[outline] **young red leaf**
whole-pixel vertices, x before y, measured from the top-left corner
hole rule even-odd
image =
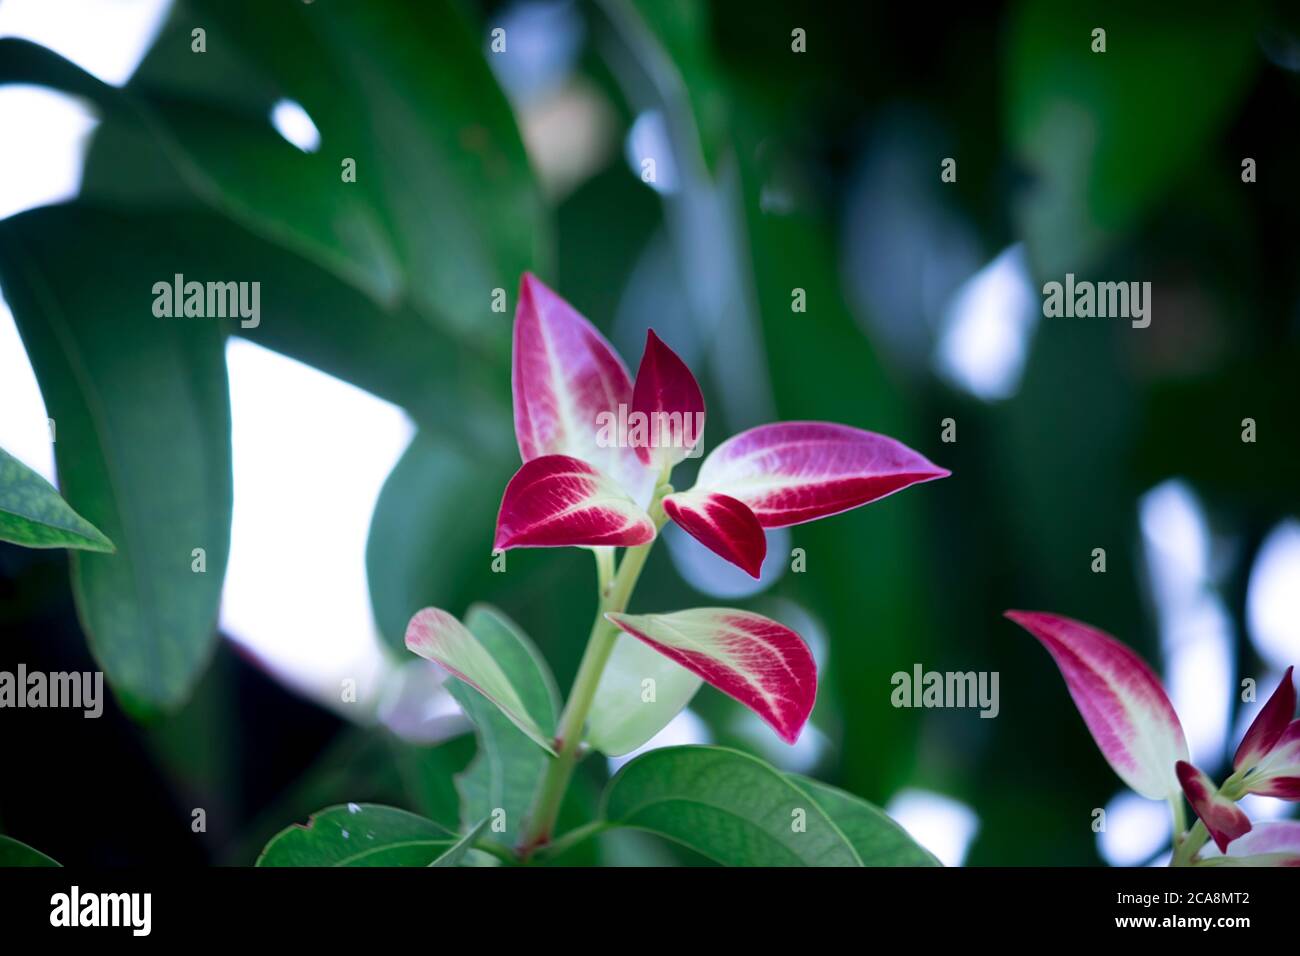
[[[408,625],[405,637],[406,647],[416,654],[440,665],[458,679],[471,686],[493,704],[526,735],[549,753],[556,753],[536,722],[528,713],[515,687],[486,649],[471,632],[452,615],[438,608],[425,608],[415,614]]]
[[[580,546],[633,546],[643,544],[655,538],[655,526],[645,511],[616,484],[585,461],[562,455],[547,455],[524,463],[507,485],[498,516],[494,548]]]
[[[605,616],[623,630],[643,641],[757,713],[786,743],[795,743],[813,707],[816,695],[816,666],[808,647],[796,633],[775,621],[747,611],[721,608],[702,608],[666,614],[634,615],[611,613]]]
[[[1204,824],[1221,852],[1226,852],[1228,844],[1251,829],[1250,820],[1235,802],[1221,795],[1209,777],[1187,761],[1179,760],[1176,765],[1176,775],[1194,811]]]
[[[657,473],[682,461],[690,450],[701,440],[705,410],[704,400],[699,385],[688,367],[652,330],[648,330],[646,344],[634,384],[632,411],[646,426],[645,433],[634,445],[637,454],[642,462]]]
[[[514,326],[512,380],[516,437],[524,462],[551,454],[569,455],[591,463],[621,485],[633,499],[644,505],[648,502],[657,476],[641,462],[634,448],[610,438],[611,422],[617,421],[620,407],[629,408],[633,393],[632,381],[624,363],[601,333],[563,299],[529,272],[522,277]]]
[[[664,512],[675,522],[712,551],[744,570],[754,578],[758,578],[766,552],[766,536],[756,516],[741,502],[727,495],[690,491],[667,496],[663,501]]]
[[[1190,757],[1180,722],[1158,679],[1137,654],[1111,636],[1084,623],[1050,613],[1007,611],[1005,616],[1021,625],[1042,643],[1057,663],[1070,693],[1091,734],[1109,764],[1127,785],[1146,798],[1163,800],[1177,797],[1179,787],[1174,764]]]
[[[1281,682],[1252,723],[1235,754],[1233,764],[1234,770],[1248,769],[1258,764],[1260,760],[1272,750],[1294,716],[1296,704],[1296,693],[1292,680],[1293,667],[1288,667]]]
[[[1244,778],[1246,792],[1294,801],[1300,800],[1300,720],[1292,720],[1269,751]]]
[[[949,472],[891,438],[844,425],[821,422],[786,422],[760,426],[738,434],[720,445],[704,459],[694,491],[722,493],[737,499],[751,509],[763,528],[794,525],[855,508],[915,484],[949,476]]]

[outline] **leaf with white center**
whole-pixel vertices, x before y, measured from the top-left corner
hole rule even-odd
[[[638,458],[637,450],[621,439],[613,425],[618,421],[620,409],[630,409],[633,398],[632,380],[624,363],[601,333],[563,299],[529,272],[521,282],[514,326],[512,384],[516,435],[523,461],[551,455],[570,456],[590,463],[615,481],[642,506],[648,504],[657,475]]]
[[[1189,760],[1188,746],[1177,716],[1157,677],[1135,652],[1111,636],[1084,623],[1052,614],[1039,612],[1007,611],[1004,615],[1022,626],[1041,642],[1055,660],[1076,705],[1103,756],[1128,787],[1147,798],[1159,800],[1181,799],[1175,766],[1179,760]]]
[[[586,739],[593,747],[608,756],[620,756],[637,749],[657,734],[688,704],[702,683],[701,677],[671,660],[644,643],[626,634],[619,634],[600,680],[588,717]]]
[[[667,614],[635,615],[610,613],[606,616],[616,625],[757,713],[786,743],[794,743],[811,713],[817,690],[816,665],[806,644],[797,634],[774,620],[743,610],[720,608],[701,608]]]
[[[752,511],[763,528],[794,525],[850,510],[919,483],[946,477],[950,472],[929,462],[923,456],[892,438],[841,424],[797,420],[760,426],[733,436],[713,450],[703,462],[693,491],[718,493],[736,499]]]
[[[1176,766],[1177,777],[1192,808],[1209,832],[1221,851],[1225,851],[1232,841],[1250,831],[1252,823],[1236,802],[1222,795],[1209,777],[1205,773],[1186,761],[1179,761]]]
[[[541,748],[554,755],[548,738],[528,712],[516,689],[499,665],[473,634],[452,615],[438,608],[426,608],[416,613],[407,627],[406,645],[413,653],[439,664],[457,678],[470,686],[490,702],[518,728]]]
[[[655,526],[649,515],[612,480],[585,461],[562,455],[549,455],[526,462],[511,479],[504,493],[498,516],[494,548],[502,550],[518,547],[609,546],[636,546],[652,540],[655,535]]]

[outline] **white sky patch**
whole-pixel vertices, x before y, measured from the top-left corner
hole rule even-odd
[[[699,716],[688,708],[678,713],[662,730],[639,748],[625,755],[607,758],[610,774],[616,773],[622,766],[644,753],[664,747],[706,744],[712,743],[712,735],[708,726]]]
[[[1151,489],[1139,500],[1139,515],[1148,580],[1158,620],[1165,666],[1164,683],[1186,735],[1194,763],[1209,768],[1217,767],[1224,761],[1233,707],[1235,663],[1232,620],[1214,586],[1211,555],[1212,537],[1201,505],[1186,482],[1174,478]]]
[[[664,194],[674,194],[678,188],[678,176],[673,157],[671,141],[663,114],[656,110],[649,110],[639,114],[633,122],[626,139],[626,159],[634,174],[657,192]],[[649,179],[651,164],[653,164],[654,179]]]
[[[235,497],[231,554],[222,600],[221,627],[290,686],[345,715],[362,716],[341,703],[341,681],[356,680],[360,701],[374,701],[378,681],[386,680],[392,668],[379,642],[366,583],[365,548],[371,514],[385,478],[409,443],[414,427],[400,409],[329,375],[242,340],[232,339],[227,350],[231,391]]]
[[[3,147],[0,151],[0,220],[27,209],[62,202],[75,197],[80,189],[85,151],[91,134],[98,123],[96,116],[82,100],[43,87],[16,85],[0,85],[0,129],[5,130]]]
[[[979,819],[973,809],[957,800],[926,790],[909,788],[896,793],[884,810],[922,846],[935,855],[944,866],[961,866],[964,862],[971,844],[979,829]]]
[[[36,378],[8,306],[0,296],[0,410],[0,447],[54,484],[55,480],[54,447],[51,443],[46,411]]]
[[[1149,800],[1131,791],[1122,790],[1105,807],[1105,829],[1097,833],[1098,850],[1104,860],[1112,866],[1138,866],[1150,860],[1170,844],[1172,825],[1168,803]]]
[[[159,32],[171,6],[170,0],[4,0],[0,4],[0,37],[17,36],[31,40],[54,51],[110,85],[121,86],[127,82]]]
[[[1250,572],[1247,595],[1247,618],[1249,634],[1257,651],[1272,667],[1281,669],[1293,664],[1300,664],[1300,521],[1287,519],[1275,527],[1263,541]]]
[[[312,153],[318,151],[321,141],[320,132],[307,112],[298,102],[288,99],[281,99],[273,105],[270,116],[271,123],[285,140],[305,153]]]
[[[1030,277],[1023,246],[1017,243],[1003,251],[987,265],[959,287],[944,312],[941,336],[937,345],[934,359],[937,370],[946,380],[986,401],[1009,398],[1017,391],[1025,362],[1029,343],[1041,311],[1038,295]]]

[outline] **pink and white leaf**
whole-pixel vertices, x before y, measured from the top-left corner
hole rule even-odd
[[[950,472],[929,462],[926,458],[892,438],[844,425],[831,423],[798,421],[764,425],[745,431],[722,443],[704,459],[694,491],[726,494],[746,504],[764,528],[794,525],[855,508],[915,484],[946,477]]]
[[[1293,667],[1288,667],[1281,682],[1254,720],[1245,735],[1234,757],[1233,770],[1245,770],[1255,766],[1273,749],[1293,719],[1296,705],[1296,692],[1292,681]]]
[[[1146,798],[1164,800],[1178,797],[1180,786],[1175,773],[1176,762],[1189,759],[1187,743],[1178,718],[1156,675],[1135,652],[1108,634],[1076,620],[1044,612],[1008,611],[1005,615],[1029,631],[1051,654],[1083,719],[1105,759],[1128,786]]]
[[[523,461],[557,453],[587,461],[621,484],[631,497],[646,507],[653,491],[656,476],[637,456],[636,450],[612,437],[609,425],[632,404],[633,382],[622,360],[601,333],[563,299],[534,276],[526,272],[521,282],[513,336],[512,385],[516,436]]]
[[[1289,820],[1285,821],[1268,821],[1257,824],[1251,831],[1232,843],[1221,862],[1226,865],[1249,866],[1282,866],[1295,867],[1300,866],[1300,821]],[[1212,851],[1206,850],[1205,855],[1212,856]]]
[[[1226,852],[1229,843],[1251,830],[1251,821],[1235,802],[1223,796],[1208,776],[1189,762],[1180,760],[1176,765],[1176,774],[1184,792],[1194,811],[1206,827],[1221,852]]]
[[[408,624],[405,636],[406,647],[417,655],[438,664],[456,678],[474,688],[493,704],[526,735],[549,753],[555,754],[550,742],[527,710],[513,684],[487,650],[469,630],[452,615],[438,608],[425,608],[416,613]]]
[[[757,713],[786,743],[795,743],[811,712],[816,696],[817,680],[815,662],[805,642],[795,632],[775,621],[747,611],[721,608],[701,608],[667,614],[634,615],[610,613],[606,616],[619,628],[642,641]]]
[[[705,414],[705,405],[699,385],[688,367],[651,329],[647,333],[646,344],[633,387],[632,411],[638,420],[634,428],[644,424],[644,431],[633,444],[639,459],[658,474],[682,461],[701,439]]]
[[[758,579],[767,549],[766,535],[756,516],[745,504],[727,495],[693,490],[667,496],[662,502],[665,513],[677,524],[712,551]]]
[[[1292,720],[1269,751],[1243,779],[1246,792],[1300,802],[1300,720]]]
[[[547,455],[524,463],[507,484],[498,516],[494,548],[502,550],[518,547],[605,546],[633,546],[643,544],[655,538],[655,527],[649,515],[614,482],[585,461],[562,455]]]

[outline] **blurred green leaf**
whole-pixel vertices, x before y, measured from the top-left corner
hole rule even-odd
[[[787,778],[809,795],[834,822],[852,845],[865,866],[939,866],[939,861],[934,856],[915,842],[907,832],[880,809],[847,792],[811,778],[787,773]]]
[[[613,824],[647,830],[680,843],[725,866],[859,866],[863,864],[852,844],[815,799],[780,772],[758,759],[738,751],[715,747],[689,746],[656,749],[630,762],[611,781],[604,797],[604,819]]]
[[[475,842],[491,822],[490,818],[486,817],[458,840],[455,844],[439,857],[428,865],[432,867],[453,867],[461,865],[462,861]]]
[[[458,845],[457,837],[434,822],[399,809],[372,804],[348,804],[324,809],[313,815],[305,826],[296,824],[285,829],[268,843],[255,864],[260,867],[400,867],[429,866]]]
[[[31,548],[68,548],[112,553],[114,546],[99,530],[75,512],[48,482],[17,459],[0,448],[0,539]]]
[[[72,553],[73,594],[94,655],[123,702],[141,712],[180,705],[211,654],[229,544],[232,501],[229,406],[221,324],[217,320],[158,318],[152,314],[152,283],[171,275],[172,252],[166,235],[138,236],[139,243],[123,243],[132,221],[71,205],[28,212],[0,223],[0,280],[37,376],[48,413],[56,421],[56,455],[62,486],[84,513],[118,545],[115,555]],[[203,549],[205,570],[192,570],[196,549]]]
[[[37,850],[21,842],[0,834],[0,868],[15,867],[35,867],[48,868],[61,866],[56,861]]]
[[[264,151],[233,160],[227,147],[219,181],[254,229],[274,239],[286,226],[311,245],[325,241],[311,203],[338,208],[349,191],[363,197],[374,220],[343,212],[335,225],[364,222],[371,235],[362,241],[368,261],[386,262],[385,246],[390,246],[401,269],[408,300],[420,311],[480,340],[505,344],[509,325],[489,310],[494,287],[512,293],[523,270],[548,270],[549,228],[512,113],[484,58],[485,41],[452,0],[412,4],[395,0],[354,0],[309,6],[293,0],[192,0],[192,8],[210,27],[209,45],[226,43],[237,49],[241,60],[307,111],[322,138],[318,157],[281,151],[285,182],[298,181],[296,198],[262,188]],[[342,163],[355,159],[356,182],[342,182]]]
[[[493,838],[512,848],[549,757],[493,705],[475,690],[453,680],[447,687],[475,725],[480,751],[465,771],[456,778],[462,797],[462,825],[467,828],[475,821],[490,817],[495,825],[498,811],[504,811],[504,831],[493,830]],[[476,605],[468,610],[464,621],[512,682],[528,710],[546,735],[553,736],[559,707],[558,693],[545,661],[525,634],[498,610],[486,605]]]
[[[1032,180],[1019,205],[1019,219],[1037,274],[1044,276],[1086,271],[1115,236],[1133,227],[1152,205],[1175,188],[1180,176],[1230,118],[1230,109],[1245,89],[1254,67],[1258,6],[1252,2],[1231,5],[1189,4],[1172,20],[1156,7],[1133,4],[1110,6],[1103,16],[1086,7],[1064,8],[1047,0],[1024,2],[1012,20],[1007,55],[1007,116],[1011,143]],[[1106,52],[1093,52],[1093,29],[1105,29]],[[1222,169],[1224,176],[1237,176],[1236,165]]]

